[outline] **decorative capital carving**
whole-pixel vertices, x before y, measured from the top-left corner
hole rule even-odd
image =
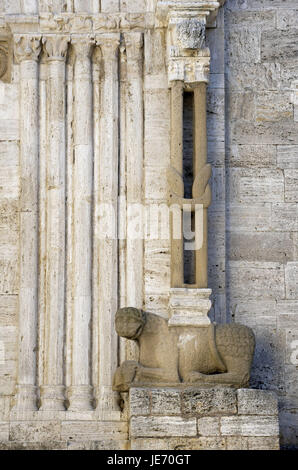
[[[96,43],[100,46],[102,54],[103,59],[106,60],[114,60],[118,56],[118,52],[120,44],[120,37],[119,33],[114,35],[104,36],[99,36],[96,41]]]
[[[208,82],[210,55],[210,51],[205,45],[207,19],[212,15],[216,15],[220,6],[220,2],[213,0],[201,0],[200,2],[193,0],[186,1],[178,0],[158,0],[157,9],[157,16],[163,21],[167,28],[168,71],[169,81],[177,80],[181,80],[188,83]]]
[[[199,82],[203,82],[208,83],[209,79],[210,57],[208,56],[202,56],[198,57],[172,57],[169,59],[168,70],[168,78],[170,83],[174,81],[182,81],[187,84],[194,84]]]
[[[90,38],[75,38],[71,40],[71,43],[74,49],[75,56],[75,60],[85,60],[86,58],[90,59],[92,51],[94,44],[94,39]]]
[[[181,47],[181,49],[203,49],[205,42],[205,38],[206,26],[205,21],[195,18],[187,18],[180,21],[177,25],[177,45]]]
[[[40,36],[16,35],[14,38],[14,52],[16,60],[19,62],[26,61],[24,60],[38,61],[40,52],[41,51]]]
[[[143,34],[140,32],[134,32],[132,33],[124,33],[125,47],[128,61],[132,61],[139,60],[140,56],[142,52],[143,44]]]
[[[48,61],[65,61],[68,49],[69,37],[65,36],[46,36],[42,38],[42,42],[44,46],[44,49],[47,55]]]

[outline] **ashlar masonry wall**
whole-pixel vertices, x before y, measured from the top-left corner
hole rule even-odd
[[[297,369],[298,329],[298,189],[298,99],[296,95],[298,75],[298,6],[296,0],[226,0],[225,6],[220,9],[216,23],[207,29],[207,42],[211,52],[210,80],[208,87],[208,161],[213,165],[212,182],[213,201],[208,214],[209,240],[209,286],[212,290],[213,307],[210,315],[216,322],[237,321],[252,327],[256,335],[257,346],[252,375],[252,387],[276,391],[279,395],[282,445],[289,447],[298,447],[298,373]],[[117,108],[119,129],[115,129],[110,143],[113,147],[113,137],[120,135],[119,160],[119,193],[132,202],[167,203],[166,173],[170,162],[170,98],[166,62],[166,36],[164,28],[144,28],[138,17],[132,20],[137,24],[134,39],[140,48],[134,48],[126,35],[127,52],[119,46],[117,64],[120,71],[115,72],[115,62],[111,61],[107,74],[118,73],[119,88],[107,87],[110,98],[124,103],[128,95],[133,97],[129,106]],[[20,235],[19,207],[21,182],[20,163],[19,65],[13,62],[10,82],[0,82],[0,354],[0,441],[10,438],[13,446],[24,438],[21,423],[9,424],[10,409],[15,391],[17,372]],[[118,244],[118,306],[141,305],[149,311],[168,317],[168,292],[170,288],[170,241],[148,241],[127,246],[123,240]],[[111,14],[142,13],[151,18],[156,6],[156,0],[48,1],[25,1],[0,1],[0,18],[1,34],[7,32],[5,15],[66,13]],[[82,431],[93,449],[104,427],[97,423],[98,416],[94,422],[47,425],[28,428],[28,443],[32,438],[47,440],[50,427],[57,447],[76,448],[69,438],[82,439]],[[127,440],[126,425],[117,418],[113,425],[108,424],[106,430],[114,447]],[[65,66],[68,94],[65,98],[72,113],[83,119],[72,100],[73,87],[78,86],[73,78],[73,63],[70,59]],[[92,99],[95,115],[99,116],[100,105],[99,84],[102,79],[99,55],[94,62],[92,81],[96,84]],[[43,55],[40,68],[41,100],[45,100],[47,61]],[[120,342],[118,352],[120,360],[136,357],[128,344]],[[99,134],[95,134],[93,152],[98,161],[108,149],[101,147]],[[99,282],[94,284],[93,299],[101,299],[96,311],[105,308],[104,300],[96,289],[106,290]],[[77,57],[81,58],[76,64],[78,78],[83,59],[78,46],[72,45]],[[97,384],[107,379],[93,368],[92,382]],[[103,330],[93,321],[93,345]],[[127,144],[137,132],[137,153]],[[100,173],[94,172],[94,188],[100,188]],[[71,117],[64,122],[68,130],[69,145],[71,141]],[[103,347],[100,357],[110,359],[111,350]],[[71,259],[67,257],[67,275],[72,272]],[[100,272],[95,272],[96,280],[105,272],[103,264]],[[99,353],[96,346],[91,354],[98,359]],[[94,252],[96,257],[103,248],[97,245]],[[73,159],[70,150],[67,156],[68,165]],[[105,327],[112,329],[112,324],[108,318]],[[114,285],[112,278],[109,287],[111,293]],[[65,362],[71,363],[69,352]],[[76,375],[78,364],[71,374]],[[134,166],[134,157],[140,165]],[[57,23],[51,33],[55,35]],[[97,192],[94,197],[104,197]]]
[[[282,445],[292,447],[298,446],[298,364],[297,357],[298,323],[298,253],[297,249],[298,211],[298,133],[296,94],[298,75],[298,5],[296,1],[268,0],[227,0],[225,7],[225,75],[226,97],[226,198],[227,202],[226,225],[227,257],[227,309],[231,320],[243,323],[252,327],[256,335],[256,351],[252,376],[252,387],[275,390],[279,395]]]

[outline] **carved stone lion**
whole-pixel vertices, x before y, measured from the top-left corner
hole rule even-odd
[[[207,327],[193,328],[188,327],[184,332],[174,327],[168,327],[168,321],[162,317],[134,308],[122,308],[117,311],[115,321],[116,330],[119,336],[138,342],[140,354],[139,361],[124,361],[116,371],[114,377],[113,390],[126,393],[131,385],[170,386],[177,384],[182,384],[213,386],[217,384],[238,388],[249,386],[251,364],[253,359],[255,344],[254,332],[249,328],[239,324],[229,324],[221,325],[211,324]]]

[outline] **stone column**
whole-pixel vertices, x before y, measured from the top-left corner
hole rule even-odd
[[[138,238],[131,238],[130,223],[129,216],[130,212],[129,208],[135,205],[141,205],[143,201],[143,167],[144,161],[143,128],[143,36],[140,32],[124,33],[127,63],[126,103],[125,101],[126,117],[126,184],[128,213],[127,224],[126,257],[126,302],[130,307],[143,308],[143,292],[144,288],[143,257],[144,245],[142,231],[144,227],[140,223],[140,232]],[[136,360],[137,356],[136,344],[129,344],[127,354],[127,359]]]
[[[45,280],[46,298],[44,330],[44,348],[43,381],[40,392],[41,396],[41,410],[64,410],[65,391],[63,366],[64,358],[64,339],[65,327],[64,323],[65,311],[65,186],[66,144],[65,113],[65,64],[68,46],[68,38],[55,36],[43,37],[44,48],[47,56],[47,99],[48,105],[46,183],[46,276]]]
[[[177,197],[183,198],[184,185],[183,184],[183,95],[184,85],[183,81],[178,80],[171,82],[171,163],[169,187],[171,194],[174,188],[172,182],[179,180],[180,184],[176,184],[175,191],[178,191]],[[182,229],[181,232],[181,239],[174,238],[173,227],[174,219],[173,221],[174,213],[171,216],[170,233],[171,231],[171,287],[182,287],[184,280],[183,240]],[[170,200],[169,203],[174,202]],[[180,217],[182,218],[182,211]],[[181,228],[182,226],[182,220],[181,221]]]
[[[19,283],[19,326],[18,359],[17,391],[15,409],[18,411],[37,410],[36,398],[37,360],[36,362],[37,348],[38,285],[38,184],[39,162],[39,100],[38,85],[39,79],[38,68],[38,62],[40,50],[40,38],[25,35],[15,37],[15,56],[20,64],[20,260]]]
[[[111,411],[117,410],[116,395],[112,390],[113,375],[117,365],[117,337],[114,326],[114,316],[118,306],[118,265],[117,220],[118,176],[118,118],[119,114],[118,107],[118,62],[119,34],[99,38],[101,48],[104,68],[103,72],[100,133],[101,137],[99,163],[99,192],[98,197],[100,205],[105,205],[107,212],[105,219],[106,223],[99,222],[101,233],[98,246],[99,266],[99,315],[100,319],[99,330],[99,359],[98,410],[102,417],[111,416]],[[105,234],[106,229],[115,227],[114,233]]]
[[[198,82],[194,88],[194,163],[193,167],[194,171],[194,180],[200,177],[200,173],[207,163],[207,125],[206,121],[207,117],[206,102],[206,92],[207,84],[204,82]],[[196,288],[207,288],[208,282],[208,220],[207,207],[205,206],[203,210],[203,244],[200,250],[196,250]]]
[[[92,294],[92,209],[93,179],[93,99],[91,54],[93,45],[90,39],[75,38],[72,42],[74,53],[74,81],[73,85],[74,101],[74,136],[73,191],[73,314],[72,337],[72,385],[69,390],[70,411],[93,410],[92,402],[93,398],[91,382],[91,370],[90,366],[91,348]]]

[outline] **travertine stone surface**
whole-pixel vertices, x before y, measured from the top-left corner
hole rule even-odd
[[[290,384],[297,382],[297,371],[293,361],[296,349],[294,342],[297,338],[297,307],[289,307],[288,302],[297,303],[296,274],[297,252],[296,248],[297,220],[297,199],[295,170],[297,166],[297,126],[295,120],[295,104],[297,73],[297,42],[293,39],[297,33],[297,3],[290,1],[286,2],[265,0],[241,2],[234,0],[227,0],[225,6],[226,52],[225,56],[227,117],[230,127],[226,134],[227,204],[227,251],[228,309],[232,318],[254,328],[257,346],[252,371],[252,383],[255,388],[273,390],[279,394],[281,444],[288,448],[297,447],[297,394]],[[288,329],[293,332],[290,340]]]
[[[74,219],[73,230],[73,297],[74,301],[72,325],[73,331],[72,368],[72,378],[69,398],[71,410],[92,410],[92,390],[90,382],[89,361],[91,346],[91,338],[89,326],[91,318],[92,289],[91,285],[92,267],[92,238],[93,180],[93,144],[92,81],[91,56],[93,49],[93,44],[89,39],[79,38],[72,41],[74,57],[74,116],[74,137],[73,146],[74,156],[73,179],[73,215]]]
[[[131,388],[129,395],[129,413],[130,419],[129,428],[132,449],[170,449],[214,449],[241,450],[256,449],[279,450],[279,427],[276,395],[265,391],[245,389],[235,390],[218,388],[210,389],[195,389],[191,391],[168,388]],[[163,405],[156,409],[155,404],[158,399]],[[136,404],[146,402],[146,406],[137,408]],[[257,404],[252,414],[253,403]],[[247,407],[244,411],[244,403],[248,403]],[[148,410],[148,397],[150,404]],[[242,406],[242,412],[238,411]]]
[[[5,441],[9,422],[18,423],[22,419],[29,422],[64,421],[91,421],[106,419],[104,410],[93,411],[100,395],[108,415],[119,421],[121,412],[111,391],[112,377],[119,362],[136,359],[138,352],[123,339],[118,346],[112,320],[117,308],[131,304],[167,319],[171,316],[168,301],[171,285],[171,240],[133,241],[127,252],[126,239],[119,240],[119,245],[100,239],[103,223],[99,210],[106,181],[115,202],[119,194],[126,200],[127,191],[136,190],[138,199],[148,207],[151,203],[168,204],[167,170],[175,155],[171,139],[171,121],[181,121],[181,115],[171,111],[171,92],[169,86],[168,13],[156,12],[157,0],[50,0],[0,1],[0,52],[4,42],[9,44],[10,69],[0,79],[0,350],[6,360],[0,359],[0,419]],[[210,319],[219,323],[235,321],[252,328],[256,337],[256,350],[250,380],[254,388],[273,390],[279,395],[281,443],[286,448],[297,447],[297,342],[297,280],[298,244],[297,172],[298,167],[297,108],[297,0],[226,0],[215,20],[212,12],[206,24],[206,54],[199,57],[180,55],[182,67],[172,70],[174,76],[184,71],[187,79],[193,79],[195,72],[193,65],[200,62],[199,77],[206,79],[208,64],[207,111],[208,163],[212,164],[212,203],[208,210],[208,288],[212,289]],[[252,449],[277,446],[277,437],[228,436],[191,437],[183,443],[180,438],[158,438],[146,443],[152,448],[193,447]],[[2,442],[1,448],[123,448],[128,440],[111,437],[80,441],[42,434],[39,441],[28,441],[25,432],[21,440]],[[86,120],[88,140],[83,152],[91,145],[92,181],[74,182],[79,163],[75,158],[74,143],[81,145],[78,134],[86,129],[75,124]],[[70,41],[63,66],[48,62],[42,40],[46,38],[59,42],[62,37]],[[79,83],[73,39],[94,41],[93,53],[84,58],[90,69]],[[67,411],[68,401],[63,400],[64,386],[70,393],[74,375],[86,386],[76,398],[92,410]],[[123,39],[116,50],[117,57],[108,71],[101,44],[120,32]],[[56,83],[64,103],[53,100],[48,71],[65,67],[65,79]],[[52,383],[47,391],[49,400],[62,410],[37,410],[40,397]],[[75,272],[83,291],[84,311],[74,297]],[[47,178],[64,171],[65,179],[58,188],[48,185]],[[118,201],[119,227],[125,226],[127,217],[123,201]],[[84,215],[79,209],[77,188],[87,190]],[[49,125],[55,109],[63,112],[58,127]],[[238,401],[247,414],[251,405],[249,396]],[[57,194],[56,211],[50,212],[51,192]],[[54,142],[64,144],[55,152],[48,137],[52,129]],[[142,181],[137,181],[127,169],[127,162]],[[73,329],[74,302],[79,329]],[[58,368],[50,369],[56,351]],[[172,141],[181,142],[180,127]],[[75,214],[82,220],[87,220],[85,226],[76,223]],[[76,95],[85,111],[79,114]],[[81,370],[72,358],[80,355]],[[128,278],[138,278],[133,286],[126,282]],[[156,409],[160,409],[160,399],[154,398]],[[11,54],[17,41],[19,52]],[[63,314],[63,292],[65,288],[65,305]],[[46,295],[46,286],[50,287],[51,295]],[[185,30],[191,32],[192,20]],[[134,47],[134,37],[141,48]]]
[[[47,299],[45,317],[46,326],[44,333],[45,341],[44,345],[43,380],[41,391],[41,408],[45,410],[49,409],[64,410],[65,390],[63,372],[64,313],[65,305],[65,204],[66,185],[65,146],[66,133],[65,124],[65,64],[68,46],[67,38],[43,37],[42,41],[47,62],[47,92],[50,102],[48,109],[49,124],[47,137],[48,147],[46,169],[46,210],[47,214],[46,239],[46,245],[47,251],[45,272],[45,295]]]

